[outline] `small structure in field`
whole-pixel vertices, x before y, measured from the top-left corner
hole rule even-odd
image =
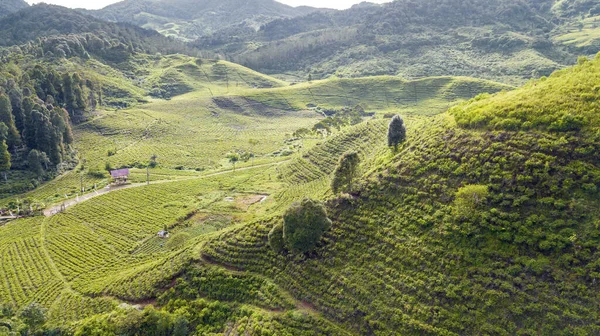
[[[125,168],[124,169],[112,170],[110,172],[114,184],[123,184],[127,183],[128,178],[130,174],[129,169]]]
[[[161,238],[167,238],[169,237],[169,233],[167,231],[163,230],[158,232],[158,237]]]

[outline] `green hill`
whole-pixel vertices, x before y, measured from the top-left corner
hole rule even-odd
[[[478,92],[494,93],[503,90],[512,90],[510,86],[494,82],[464,77],[433,77],[410,81],[398,77],[386,76],[374,76],[361,78],[345,79],[336,78],[325,80],[309,82],[285,87],[248,93],[245,97],[258,102],[283,109],[299,109],[316,108],[338,110],[344,107],[349,107],[360,105],[366,110],[380,113],[389,112],[399,112],[411,114],[431,115],[443,112],[451,105],[457,102],[474,96]]]
[[[248,26],[258,28],[263,24],[279,18],[293,17],[306,14],[318,10],[310,7],[293,7],[271,0],[263,0],[241,1],[234,0],[220,1],[211,0],[195,1],[186,0],[168,1],[126,0],[108,6],[100,10],[86,12],[104,20],[119,22],[126,22],[138,25],[142,27],[156,30],[167,36],[172,36],[182,39],[191,40],[218,29],[243,23]]]
[[[384,335],[397,334],[420,335],[592,335],[600,333],[598,282],[600,139],[597,108],[600,92],[600,57],[579,60],[578,65],[528,83],[520,88],[469,77],[433,77],[411,80],[390,76],[313,80],[293,85],[233,63],[175,54],[146,54],[136,47],[120,49],[125,57],[111,61],[85,44],[68,44],[68,35],[57,35],[59,48],[51,35],[2,53],[0,116],[5,124],[21,110],[24,116],[41,115],[40,122],[22,118],[16,136],[55,141],[53,147],[43,148],[44,140],[32,143],[44,153],[58,151],[72,166],[39,162],[40,176],[28,154],[29,144],[10,143],[16,166],[3,177],[1,207],[7,210],[0,224],[0,334],[12,332],[66,335]],[[268,235],[290,205],[307,197],[322,201],[333,224],[313,250],[304,254],[272,250]],[[360,160],[351,193],[335,194],[329,186],[340,155],[354,150]],[[407,140],[392,151],[386,142],[389,117],[401,111],[407,130]],[[106,168],[130,168],[129,185],[110,188]],[[12,141],[16,133],[2,126],[1,140]],[[13,213],[33,213],[47,210],[29,218],[7,218]],[[523,23],[514,21],[510,29],[525,30]],[[17,191],[15,180],[28,185]],[[377,12],[381,6],[359,6]],[[66,129],[72,119],[72,135]]]
[[[165,37],[155,31],[143,29],[133,25],[122,23],[109,23],[64,7],[44,4],[38,4],[0,18],[0,46],[22,45],[28,43],[38,44],[45,54],[50,50],[53,54],[84,57],[86,52],[116,63],[121,62],[125,56],[134,52],[161,53],[187,52],[190,50],[184,44]],[[40,53],[39,49],[34,51]]]
[[[397,153],[380,154],[376,165],[360,179],[361,187],[351,196],[329,198],[326,204],[334,225],[317,250],[308,256],[278,255],[267,246],[267,235],[271,227],[280,221],[279,217],[260,220],[214,239],[201,251],[209,260],[271,278],[295,297],[307,301],[328,318],[359,334],[388,334],[396,332],[419,335],[512,334],[598,334],[597,307],[600,301],[596,289],[598,242],[598,187],[600,180],[597,153],[600,143],[595,122],[587,125],[588,132],[570,129],[488,130],[486,125],[462,127],[457,113],[458,126],[450,113],[425,120],[408,122],[408,140]],[[575,94],[598,85],[598,80],[580,83],[579,76],[592,75],[600,66],[595,60],[552,76],[553,86],[533,93],[530,86],[468,103],[463,109],[477,114],[476,106],[493,103],[496,111],[520,111],[521,107],[511,108],[512,104],[503,105],[500,101],[510,95],[520,95],[550,106],[561,93]],[[311,188],[303,196],[322,197],[327,194]],[[577,115],[596,116],[596,110],[578,109]],[[311,185],[312,180],[287,178],[295,184]],[[546,115],[528,114],[532,121],[545,119]],[[507,117],[498,113],[499,121]],[[330,151],[334,158],[340,152]]]
[[[597,102],[600,92],[600,56],[592,60],[580,58],[578,66],[555,72],[550,77],[532,81],[519,90],[496,95],[489,97],[485,95],[476,98],[472,101],[456,107],[451,110],[456,118],[458,124],[465,127],[477,128],[484,127],[489,129],[506,130],[517,130],[540,129],[554,131],[567,131],[590,130],[594,132],[599,126],[600,116],[597,112]]]
[[[0,4],[0,17],[6,16],[7,15],[18,11],[25,8],[29,7],[29,5],[23,0],[3,0]]]
[[[572,1],[553,7],[554,0],[535,1],[531,0],[474,1],[456,0],[443,2],[400,0],[378,6],[359,6],[343,11],[313,13],[299,17],[275,20],[255,31],[242,26],[228,28],[200,38],[194,45],[229,55],[238,63],[265,73],[306,78],[310,73],[315,78],[324,78],[334,75],[349,77],[381,75],[397,75],[407,78],[438,76],[466,76],[489,79],[515,85],[524,83],[524,79],[546,75],[575,61],[576,55],[596,53],[593,48],[565,50],[563,43],[552,38],[567,31],[567,27],[592,16],[588,5],[570,6]]]

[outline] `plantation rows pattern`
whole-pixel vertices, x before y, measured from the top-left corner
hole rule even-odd
[[[322,241],[322,246],[309,257],[275,254],[268,246],[267,232],[281,219],[276,216],[226,233],[203,247],[206,257],[221,263],[268,276],[297,299],[311,303],[326,315],[360,334],[388,335],[392,330],[405,330],[408,335],[453,335],[477,333],[509,334],[522,327],[526,334],[565,328],[574,333],[597,333],[600,329],[596,317],[597,287],[586,276],[569,278],[573,285],[559,285],[551,277],[563,278],[562,265],[540,267],[537,263],[546,261],[548,246],[573,253],[592,262],[597,254],[597,233],[580,231],[577,236],[592,240],[584,245],[588,252],[580,253],[568,241],[571,230],[560,231],[567,233],[529,236],[531,243],[518,235],[528,235],[524,228],[511,229],[506,218],[518,218],[522,208],[527,217],[534,211],[556,212],[565,207],[559,200],[549,204],[548,197],[588,197],[579,188],[587,182],[600,183],[600,170],[591,164],[560,168],[565,157],[587,160],[592,156],[567,148],[583,140],[569,138],[567,147],[560,137],[541,134],[527,138],[522,134],[498,134],[460,131],[452,127],[452,122],[446,115],[431,119],[426,132],[417,124],[393,165],[384,165],[373,171],[363,184],[360,199],[344,198],[330,200],[328,206],[333,225]],[[504,191],[492,197],[494,207],[473,227],[455,220],[451,204],[455,190],[466,180],[489,181],[492,189]],[[510,249],[494,248],[499,242],[486,240],[485,230],[504,232],[503,239],[522,244],[525,253],[515,261]],[[528,180],[514,176],[527,172],[532,175],[531,183],[559,186],[563,188],[539,188],[539,198],[519,202],[520,194],[527,192]],[[571,265],[581,265],[578,272],[595,276],[596,263],[586,264],[575,259]],[[566,217],[554,225],[573,226],[575,222]],[[585,221],[594,221],[594,209],[589,219],[584,213],[573,215]],[[583,146],[598,146],[597,140],[590,139]],[[563,228],[546,226],[546,233]],[[527,147],[530,157],[518,154]],[[534,249],[545,251],[541,256]]]
[[[351,149],[357,151],[363,157],[363,161],[368,162],[368,158],[374,155],[374,148],[381,148],[385,143],[387,125],[385,120],[376,120],[363,123],[344,131],[323,143],[310,150],[301,157],[295,159],[290,163],[281,168],[280,176],[286,182],[291,185],[306,183],[323,178],[331,174],[337,164],[340,156],[346,151]]]
[[[390,77],[381,77],[383,78],[350,80],[340,79],[322,84],[318,82],[314,86],[286,88],[257,93],[249,93],[248,97],[280,109],[304,109],[307,103],[328,108],[362,105],[369,110],[381,110],[400,109],[425,103],[429,100],[439,100],[440,109],[419,112],[419,114],[432,115],[440,112],[450,104],[458,100],[469,99],[483,92],[497,92],[503,88],[494,83],[463,78],[437,77],[407,82],[401,79]]]

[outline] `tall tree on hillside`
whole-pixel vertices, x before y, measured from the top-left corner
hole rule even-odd
[[[23,140],[27,146],[27,147],[31,148],[35,148],[35,126],[32,122],[32,114],[34,105],[33,100],[29,97],[25,97],[22,103],[22,107],[24,122],[24,129],[22,134]]]
[[[57,128],[57,130],[62,136],[62,140],[65,144],[69,144],[73,143],[73,136],[72,129],[70,123],[70,119],[67,112],[63,109],[59,107],[55,107],[50,113],[51,117],[50,119],[53,126]]]
[[[11,104],[9,99],[5,94],[0,94],[0,122],[2,122],[8,127],[6,141],[9,148],[13,149],[21,143],[20,136],[16,128],[13,117]]]
[[[399,115],[395,115],[389,124],[388,129],[388,146],[391,147],[393,146],[396,151],[398,145],[406,140],[406,130],[403,119]]]
[[[350,192],[352,188],[352,182],[357,172],[360,159],[357,152],[351,151],[343,154],[340,158],[338,165],[334,171],[331,186],[335,194],[342,190]]]
[[[72,75],[72,83],[73,93],[75,100],[76,104],[76,108],[80,111],[84,111],[87,107],[86,98],[85,99],[83,88],[84,84],[80,76],[76,73]]]
[[[44,170],[42,164],[42,152],[38,152],[40,151],[34,149],[30,151],[27,157],[28,165],[29,169],[34,173],[39,176],[43,174]]]
[[[6,142],[6,138],[8,134],[8,127],[2,122],[0,122],[0,172],[4,173],[10,169],[11,165],[11,157]],[[6,180],[6,174],[5,177]]]
[[[71,75],[68,73],[64,73],[62,77],[63,98],[63,102],[71,117],[73,117],[76,106],[76,102],[75,97],[73,93],[73,83]]]
[[[47,114],[48,112],[42,107],[37,104],[32,113],[32,122],[35,128],[34,130],[35,138],[35,147],[32,149],[37,149],[46,153],[53,164],[59,164],[62,160],[62,136],[58,130],[51,122]]]
[[[9,96],[11,104],[13,116],[14,116],[15,125],[20,134],[23,134],[24,126],[25,122],[24,121],[24,117],[22,109],[22,104],[23,96],[20,89],[17,87],[13,87],[9,92]]]

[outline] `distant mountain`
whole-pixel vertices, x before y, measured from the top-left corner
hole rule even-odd
[[[152,53],[157,52],[182,52],[186,49],[182,43],[166,37],[155,31],[144,29],[130,24],[106,22],[74,10],[59,6],[39,4],[6,16],[0,19],[0,46],[18,45],[30,42],[37,44],[40,49],[37,53],[44,56],[48,52],[62,56],[86,56],[86,53],[95,54],[107,60],[117,62],[127,59],[130,54],[137,51]]]
[[[398,0],[384,5],[361,4],[344,11],[316,12],[300,17],[279,19],[266,24],[257,32],[243,25],[228,27],[197,40],[195,46],[224,54],[233,60],[259,71],[274,74],[290,73],[305,79],[310,72],[316,78],[334,75],[349,77],[390,74],[414,78],[427,76],[450,75],[473,76],[518,84],[529,78],[544,75],[575,61],[578,54],[593,54],[600,49],[593,43],[582,43],[586,49],[576,49],[554,37],[575,31],[581,20],[592,20],[583,28],[595,29],[597,2],[588,0],[492,0]],[[600,36],[595,30],[585,37]]]
[[[11,13],[13,13],[22,9],[29,7],[29,5],[23,0],[0,0],[0,17],[2,17]]]
[[[91,15],[108,21],[132,23],[142,27],[154,29],[168,36],[174,36],[184,39],[194,39],[198,37],[232,25],[244,23],[257,29],[262,25],[275,19],[297,17],[318,10],[310,7],[293,7],[271,0],[126,0],[95,11],[88,11]]]

